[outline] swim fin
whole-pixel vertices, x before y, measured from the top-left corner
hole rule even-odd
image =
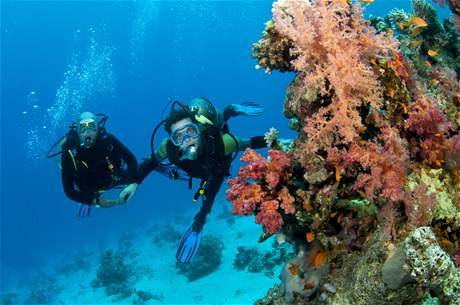
[[[91,208],[90,205],[84,204],[80,204],[77,216],[81,218],[89,217],[90,215]]]
[[[237,104],[233,104],[231,105],[233,108],[235,112],[235,116],[239,115],[252,116],[259,116],[265,113],[266,111],[260,107],[261,106],[257,103],[251,102],[243,102],[245,103]]]
[[[190,263],[198,250],[200,245],[202,234],[202,228],[199,232],[193,231],[193,223],[185,233],[180,241],[178,249],[176,254],[176,258],[182,263]]]

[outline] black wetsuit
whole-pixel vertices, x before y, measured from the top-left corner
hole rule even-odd
[[[66,196],[72,200],[85,204],[92,205],[94,199],[99,197],[102,191],[110,189],[118,185],[129,184],[136,181],[137,166],[138,164],[135,157],[130,150],[126,147],[114,136],[105,132],[100,134],[94,146],[88,149],[80,146],[73,150],[63,150],[61,159],[62,167],[62,183]],[[123,167],[125,162],[127,166],[126,170]]]

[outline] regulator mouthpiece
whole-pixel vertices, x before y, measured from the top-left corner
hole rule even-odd
[[[192,146],[189,146],[185,149],[182,158],[181,156],[181,160],[185,159],[194,160],[198,157],[198,153],[197,149],[194,145],[190,145]]]
[[[82,147],[89,148],[93,146],[94,142],[90,137],[86,137],[88,138],[85,138],[83,142],[80,144]]]

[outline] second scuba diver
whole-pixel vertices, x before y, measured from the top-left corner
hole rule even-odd
[[[65,142],[61,145],[62,183],[66,196],[70,199],[83,204],[78,212],[80,217],[89,216],[91,206],[105,208],[128,202],[132,196],[119,197],[113,200],[107,196],[103,196],[104,192],[118,186],[130,186],[130,190],[135,182],[138,163],[133,153],[114,136],[106,132],[104,125],[107,118],[104,114],[99,123],[97,116],[90,112],[83,112],[76,120],[71,132],[66,137]]]

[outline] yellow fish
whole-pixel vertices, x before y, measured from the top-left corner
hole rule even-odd
[[[438,53],[439,52],[429,49],[428,52],[427,52],[430,57],[433,57],[437,55]]]
[[[412,17],[409,22],[410,23],[418,27],[426,27],[428,24],[425,20],[419,17]]]
[[[422,32],[423,28],[424,27],[418,27],[414,29],[411,34],[413,36],[411,37],[415,37],[417,36]]]

